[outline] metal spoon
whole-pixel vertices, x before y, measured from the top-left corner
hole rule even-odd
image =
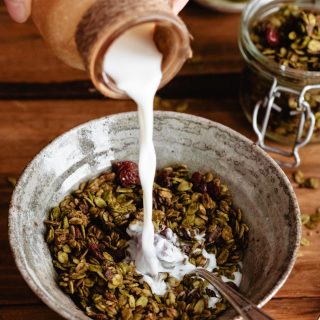
[[[212,273],[204,269],[196,269],[189,274],[201,277],[206,280],[218,290],[230,303],[235,310],[242,316],[244,320],[272,320],[272,318],[267,315],[259,309],[256,305],[251,302],[241,294],[225,283],[219,278]]]

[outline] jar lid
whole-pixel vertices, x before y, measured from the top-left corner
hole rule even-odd
[[[233,0],[235,1],[229,0],[194,0],[197,2],[202,5],[212,9],[215,10],[222,12],[228,12],[230,13],[241,12],[247,4],[248,0]]]

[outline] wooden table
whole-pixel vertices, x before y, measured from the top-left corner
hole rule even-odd
[[[84,73],[70,68],[57,60],[43,42],[31,22],[22,25],[14,24],[7,16],[3,6],[0,6],[0,251],[0,319],[62,319],[58,315],[45,306],[32,292],[19,274],[9,247],[7,231],[8,210],[12,189],[6,179],[10,176],[19,177],[27,163],[45,146],[53,139],[74,126],[95,118],[124,111],[135,110],[134,104],[129,101],[116,101],[106,100],[97,93]],[[194,5],[190,5],[182,14],[194,38],[193,45],[195,58],[184,66],[181,72],[159,95],[171,104],[161,104],[157,109],[181,111],[205,117],[222,123],[240,132],[251,139],[255,139],[250,125],[245,119],[238,102],[238,90],[241,70],[243,65],[237,45],[237,37],[239,26],[239,16],[218,14]],[[276,319],[291,320],[296,319],[317,320],[320,314],[320,257],[319,253],[320,241],[319,230],[310,232],[304,229],[303,236],[309,239],[312,244],[301,248],[299,257],[290,278],[276,296],[264,309]],[[303,164],[301,168],[307,175],[320,176],[320,145],[311,145],[304,148],[302,152]],[[320,190],[296,189],[302,212],[313,213],[320,204]]]

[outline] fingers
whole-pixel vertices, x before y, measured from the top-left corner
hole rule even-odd
[[[17,22],[22,23],[26,21],[30,15],[31,11],[31,0],[4,0],[6,6],[9,13],[13,20]]]
[[[13,20],[17,22],[22,23],[26,21],[29,17],[31,12],[31,0],[4,0],[5,3],[8,11]],[[175,14],[178,14],[186,4],[189,0],[172,0],[173,4],[173,10]]]
[[[173,0],[173,11],[176,15],[177,14],[183,9],[183,7],[187,4],[188,0]]]

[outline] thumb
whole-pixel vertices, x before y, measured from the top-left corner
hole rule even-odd
[[[30,15],[31,11],[31,0],[4,0],[6,6],[10,16],[11,16],[13,20],[17,22],[22,23],[26,21]]]

